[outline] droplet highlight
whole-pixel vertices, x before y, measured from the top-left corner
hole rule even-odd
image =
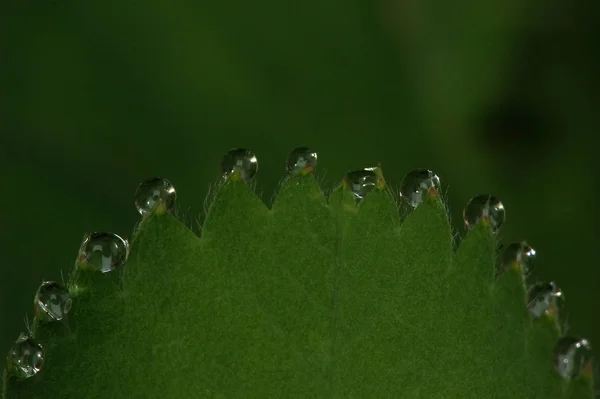
[[[409,172],[403,179],[400,188],[400,196],[413,207],[415,208],[424,201],[427,195],[437,195],[441,188],[440,179],[435,173],[430,170],[424,169],[418,169]]]
[[[37,319],[45,321],[60,321],[66,319],[67,316],[72,306],[72,300],[69,291],[64,285],[50,281],[45,281],[40,286],[37,291],[34,301],[34,309]]]
[[[293,150],[288,156],[286,163],[286,169],[288,174],[295,175],[306,175],[314,171],[316,167],[317,163],[317,153],[313,151],[306,147],[300,147]]]
[[[524,241],[511,243],[504,251],[502,257],[502,261],[499,273],[501,273],[510,268],[520,269],[524,275],[528,276],[531,274],[536,257],[536,251]]]
[[[350,190],[355,196],[357,200],[364,198],[367,194],[376,189],[382,189],[385,185],[382,172],[380,167],[370,167],[362,169],[348,172],[345,177],[343,183],[345,188]]]
[[[79,262],[78,266],[82,268],[88,268],[105,273],[109,272],[123,265],[127,260],[129,253],[129,242],[115,233],[100,232],[96,232],[86,236],[80,248]]]
[[[562,337],[555,345],[553,353],[553,364],[556,371],[564,378],[571,379],[575,379],[583,374],[590,375],[592,372],[592,348],[589,342],[585,339],[577,339],[570,337]]]
[[[41,371],[44,363],[44,351],[41,345],[37,343],[34,339],[25,334],[21,334],[15,342],[9,352],[7,358],[7,371],[12,375],[20,379],[26,379],[34,376]]]
[[[492,231],[497,232],[504,222],[506,214],[505,209],[501,201],[493,195],[478,195],[469,200],[463,211],[463,217],[466,228],[471,229],[477,225],[482,220],[492,228]]]
[[[247,149],[239,148],[234,148],[227,152],[223,157],[221,163],[221,169],[224,177],[234,180],[240,179],[248,183],[250,183],[256,174],[258,167],[257,159],[253,152]]]
[[[554,318],[559,316],[564,304],[564,296],[561,290],[553,281],[549,283],[538,283],[531,287],[528,293],[528,310],[534,318],[539,318],[545,315],[549,317]]]
[[[174,186],[166,179],[159,177],[155,177],[142,182],[138,187],[135,193],[135,204],[138,211],[142,216],[150,214],[154,212],[162,213],[163,212],[170,212],[174,210],[176,199],[176,192]]]

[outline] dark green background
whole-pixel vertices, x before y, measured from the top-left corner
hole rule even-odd
[[[2,216],[0,220],[0,348],[7,348],[24,327],[24,314],[30,314],[33,295],[41,279],[60,279],[60,270],[68,274],[84,232],[109,230],[129,237],[137,218],[132,195],[139,181],[157,174],[169,178],[178,189],[180,207],[189,225],[201,212],[209,186],[218,178],[220,155],[233,146],[250,147],[259,157],[258,191],[267,204],[284,172],[284,158],[293,147],[306,144],[319,152],[319,174],[331,188],[349,170],[381,162],[387,180],[396,187],[409,169],[427,167],[436,170],[447,189],[455,226],[462,232],[461,207],[474,194],[492,192],[503,200],[509,217],[500,235],[505,243],[526,238],[538,251],[537,277],[556,280],[566,293],[571,331],[600,343],[597,307],[600,275],[597,259],[599,185],[594,137],[598,129],[600,49],[597,2],[561,0],[556,2],[509,0],[472,4],[465,1],[340,0],[191,2],[129,1],[25,1],[3,2],[0,9],[0,171]]]

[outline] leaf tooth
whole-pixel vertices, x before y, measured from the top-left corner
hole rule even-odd
[[[249,186],[242,181],[224,181],[219,187],[209,207],[209,211],[205,220],[202,230],[203,238],[208,234],[218,236],[223,230],[228,230],[232,228],[232,223],[236,223],[235,218],[241,222],[254,218],[258,218],[267,213],[268,209],[264,203],[253,191]]]
[[[295,212],[298,207],[306,207],[313,208],[312,203],[319,208],[327,205],[324,193],[321,189],[316,179],[313,174],[298,174],[289,176],[281,181],[277,195],[274,197],[272,209],[273,212],[286,211]],[[306,209],[305,212],[309,212],[313,209]]]

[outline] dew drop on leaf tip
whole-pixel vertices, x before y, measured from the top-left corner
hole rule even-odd
[[[344,186],[351,191],[358,200],[364,198],[367,194],[376,189],[381,189],[386,185],[380,167],[369,167],[362,169],[348,172],[344,179]]]
[[[135,193],[135,204],[138,211],[142,216],[149,214],[153,212],[163,210],[169,212],[174,210],[176,199],[176,191],[173,185],[166,179],[159,177],[154,177],[143,182],[139,185]]]
[[[34,312],[37,319],[44,321],[60,321],[66,318],[70,310],[71,310],[72,302],[68,289],[62,284],[50,281],[44,281],[40,286],[37,291],[34,301]]]
[[[37,343],[34,339],[25,334],[22,333],[10,349],[7,358],[7,370],[9,374],[20,379],[24,379],[33,377],[42,369],[44,362],[44,351],[41,345]]]
[[[109,272],[123,265],[127,260],[129,253],[129,244],[127,240],[114,233],[104,232],[95,232],[86,236],[80,248],[78,260],[78,267],[83,268],[88,268],[105,273]]]
[[[223,157],[221,161],[221,169],[224,178],[233,179],[240,179],[247,183],[250,183],[256,174],[258,167],[257,159],[254,153],[248,149],[240,148],[234,148],[227,152]]]
[[[556,371],[564,378],[571,379],[575,379],[582,375],[591,375],[593,366],[592,363],[592,347],[587,339],[576,339],[572,337],[564,337],[559,339],[554,348],[553,355],[553,364]]]
[[[502,255],[502,261],[499,272],[500,274],[510,268],[514,268],[521,269],[525,276],[529,276],[531,273],[533,268],[533,264],[536,258],[536,251],[524,241],[511,243],[504,251]]]
[[[496,197],[492,195],[478,195],[469,200],[463,211],[463,219],[465,224],[468,229],[472,229],[481,221],[483,221],[489,225],[493,232],[497,232],[505,221],[505,209],[501,201]]]
[[[424,201],[427,195],[438,195],[441,188],[440,179],[433,171],[426,169],[417,169],[411,171],[404,176],[400,188],[400,196],[408,203],[415,208]]]
[[[560,312],[564,305],[564,296],[561,290],[553,281],[549,283],[539,283],[534,285],[529,289],[528,296],[528,310],[534,318],[539,318],[545,315],[552,317],[560,316]]]
[[[317,153],[313,151],[306,147],[299,147],[290,152],[287,158],[286,163],[286,171],[291,175],[306,175],[312,173],[315,169],[317,165]]]

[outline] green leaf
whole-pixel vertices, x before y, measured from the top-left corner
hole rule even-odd
[[[586,374],[571,382],[562,379],[552,368],[551,351],[561,332],[552,316],[533,320],[526,309],[524,277],[517,267],[495,277],[497,239],[485,222],[473,228],[455,251],[453,235],[444,204],[437,195],[430,196],[401,222],[397,203],[388,188],[375,189],[360,202],[341,184],[327,199],[312,175],[287,178],[269,210],[244,182],[230,180],[219,184],[199,238],[170,214],[158,213],[144,219],[136,231],[128,263],[122,271],[100,274],[77,269],[69,284],[74,304],[67,323],[35,324],[35,338],[45,347],[46,361],[41,373],[25,381],[4,377],[4,398],[177,398],[200,397],[223,398],[297,398],[312,397],[335,398],[593,398],[592,379]]]

